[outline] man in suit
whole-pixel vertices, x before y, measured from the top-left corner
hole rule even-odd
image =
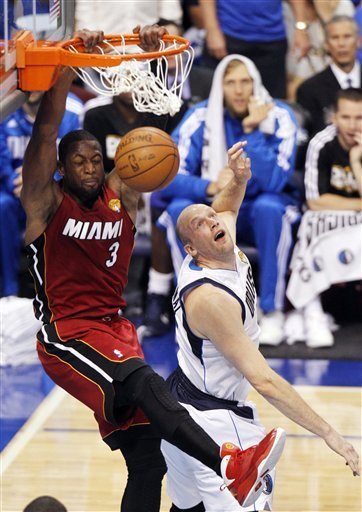
[[[332,105],[335,101],[335,97],[338,90],[353,87],[357,88],[361,87],[361,66],[356,57],[359,46],[359,34],[358,27],[354,19],[348,16],[340,15],[332,18],[325,26],[325,46],[331,58],[331,63],[326,69],[303,82],[297,90],[297,102],[307,111],[308,119],[306,127],[310,138],[331,122]]]

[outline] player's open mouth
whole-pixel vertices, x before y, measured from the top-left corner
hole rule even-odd
[[[222,239],[225,235],[225,231],[221,230],[217,232],[215,237],[214,238],[215,241]]]

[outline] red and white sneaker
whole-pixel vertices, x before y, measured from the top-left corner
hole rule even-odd
[[[247,507],[253,504],[264,490],[264,478],[275,466],[279,459],[283,450],[286,438],[286,432],[281,428],[276,428],[271,431],[260,443],[243,450],[231,443],[224,443],[221,448],[220,454],[222,459],[221,464],[221,471],[225,484],[238,501],[240,505]]]

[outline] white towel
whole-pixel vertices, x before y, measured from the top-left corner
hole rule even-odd
[[[5,366],[9,365],[14,366],[25,364],[34,364],[39,362],[36,350],[36,334],[41,326],[41,322],[35,318],[33,309],[32,300],[27,298],[20,298],[15,296],[13,297],[0,298],[0,312],[1,320],[0,343],[1,348],[0,365]]]
[[[290,266],[291,274],[286,292],[288,298],[295,308],[302,308],[333,284],[362,280],[361,254],[362,226],[362,212],[348,211],[308,211],[303,215],[298,234],[298,240],[294,250]]]
[[[227,151],[225,133],[223,123],[224,116],[223,81],[225,70],[229,63],[234,60],[238,60],[246,66],[249,74],[254,82],[253,95],[264,103],[269,103],[273,100],[262,83],[260,74],[255,65],[250,59],[238,54],[232,54],[225,57],[217,66],[214,73],[212,85],[208,102],[205,124],[203,149],[202,160],[202,177],[211,180],[216,180],[218,175],[227,163]],[[266,119],[260,124],[259,129],[265,133],[274,133],[275,121],[275,115],[272,109]]]

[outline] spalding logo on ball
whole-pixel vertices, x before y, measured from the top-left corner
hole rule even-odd
[[[117,148],[115,156],[115,166],[118,174],[125,183],[130,187],[139,192],[150,192],[162,189],[171,182],[177,173],[179,166],[179,154],[177,146],[173,139],[165,132],[157,128],[151,127],[140,127],[129,132],[123,136]]]

